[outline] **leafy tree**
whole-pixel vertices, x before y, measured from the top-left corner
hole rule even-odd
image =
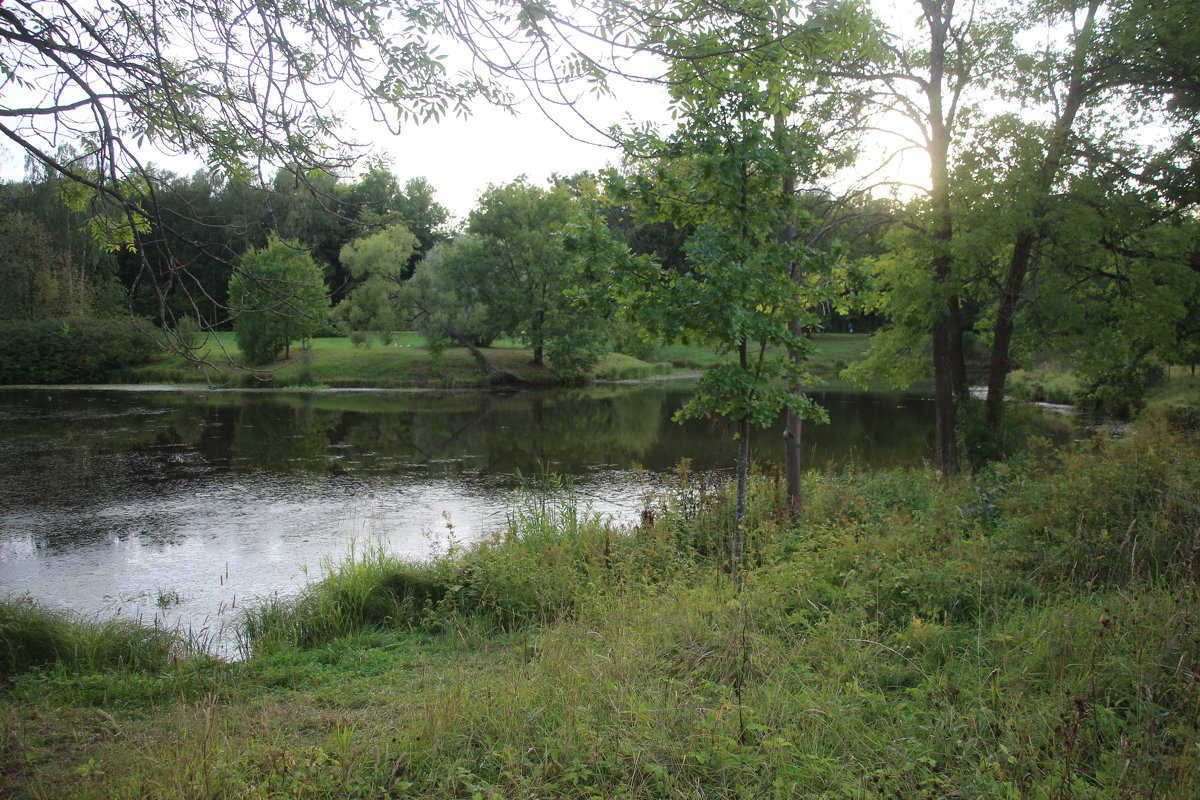
[[[569,187],[559,183],[546,190],[519,180],[503,186],[489,186],[468,218],[467,237],[454,244],[443,269],[454,270],[453,282],[467,302],[485,305],[491,328],[526,341],[533,351],[533,364],[543,366],[547,355],[554,369],[564,375],[577,375],[587,372],[607,349],[606,327],[596,315],[575,305],[567,294],[580,284],[573,257],[567,252],[561,233],[581,210]]]
[[[448,240],[449,236],[446,227],[450,218],[449,211],[434,199],[434,189],[427,179],[420,177],[406,181],[402,191],[397,192],[392,203],[395,212],[417,239],[418,244],[408,262],[405,277],[411,276],[419,261],[426,256],[439,244]]]
[[[409,310],[410,304],[404,291],[404,274],[411,256],[419,242],[403,223],[395,223],[381,230],[343,245],[340,258],[357,285],[337,308],[338,314],[348,323],[352,330],[363,331],[391,332],[408,329],[411,316]]]
[[[414,318],[434,349],[442,346],[446,340],[455,340],[469,349],[483,372],[492,375],[499,372],[476,345],[470,332],[464,333],[455,326],[462,321],[455,312],[459,307],[456,292],[457,284],[447,281],[447,276],[438,267],[443,261],[443,254],[435,250],[431,267],[419,271],[411,282],[404,278],[411,255],[419,245],[417,238],[400,222],[350,243],[343,248],[341,257],[358,283],[345,300],[338,305],[337,312],[354,330],[390,332],[411,327]]]
[[[447,331],[455,331],[477,347],[488,347],[504,331],[478,288],[468,280],[471,272],[463,266],[472,260],[479,245],[469,234],[463,234],[456,239],[436,247],[418,263],[409,285],[412,294],[425,310],[416,320],[417,328],[434,347],[454,339]]]
[[[267,190],[266,204],[270,214],[269,226],[281,238],[302,243],[325,274],[326,281],[337,284],[337,264],[340,249],[358,233],[356,222],[348,214],[349,209],[346,202],[349,187],[338,175],[323,169],[302,170],[286,167],[278,170]]]
[[[1061,307],[1061,296],[1084,297],[1069,291],[1055,298],[1048,287],[1085,286],[1092,281],[1054,276],[1090,259],[1080,255],[1122,238],[1132,230],[1114,235],[1090,215],[1089,207],[1108,209],[1100,215],[1120,219],[1131,202],[1146,209],[1165,196],[1178,210],[1197,199],[1187,174],[1195,156],[1184,143],[1195,133],[1195,119],[1184,111],[1196,86],[1173,57],[1151,56],[1152,45],[1187,42],[1175,7],[1132,0],[959,5],[943,0],[919,0],[921,35],[907,45],[899,33],[883,39],[891,56],[884,69],[839,71],[875,88],[880,106],[910,122],[917,135],[906,140],[930,158],[930,190],[903,215],[908,231],[896,231],[889,240],[893,247],[879,262],[891,329],[875,341],[869,365],[878,372],[910,373],[904,362],[927,355],[930,341],[939,413],[936,423],[939,461],[947,473],[957,470],[956,407],[967,400],[964,346],[975,334],[989,348],[985,431],[1001,432],[1005,382],[1015,360],[1054,331],[1045,325],[1051,305],[1075,321],[1079,314]],[[1131,130],[1155,119],[1174,135],[1150,145],[1135,142]],[[1036,29],[1050,33],[1034,39],[1024,34]],[[1150,191],[1135,201],[1134,185]],[[1060,247],[1067,238],[1075,248]]]
[[[635,218],[658,224],[662,232],[687,232],[682,258],[635,257],[613,242],[596,222],[576,239],[588,268],[603,270],[612,302],[649,336],[666,341],[698,341],[730,357],[703,375],[693,398],[679,411],[676,418],[721,417],[736,423],[740,442],[737,471],[738,501],[731,547],[731,568],[740,587],[751,426],[766,427],[785,409],[799,419],[826,419],[824,412],[797,387],[804,380],[803,365],[812,348],[802,331],[819,323],[806,288],[813,273],[827,270],[831,261],[807,246],[798,233],[812,222],[797,200],[796,178],[813,179],[827,163],[814,129],[799,116],[808,88],[797,80],[798,55],[809,38],[778,34],[786,19],[790,32],[797,9],[788,3],[760,2],[729,9],[706,3],[673,5],[671,23],[651,32],[652,46],[670,54],[675,131],[665,139],[650,131],[633,131],[626,147],[654,158],[624,180],[614,176],[614,193],[635,203]]]
[[[236,315],[234,319],[234,333],[238,346],[250,364],[266,364],[275,359],[282,349],[289,358],[291,342],[310,337],[322,323],[329,305],[327,291],[319,268],[308,253],[297,245],[271,237],[264,249],[251,249],[243,256],[240,268],[230,281],[228,295],[231,308]]]

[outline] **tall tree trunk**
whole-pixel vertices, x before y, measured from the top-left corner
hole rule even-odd
[[[935,435],[939,466],[946,481],[959,470],[956,430],[957,399],[965,389],[965,369],[963,365],[961,326],[957,295],[952,286],[952,259],[949,248],[953,235],[953,219],[949,173],[949,162],[951,115],[944,106],[946,47],[953,10],[953,0],[920,0],[930,34],[930,74],[924,88],[928,104],[928,123],[932,216],[931,237],[937,250],[930,264],[935,296],[947,298],[935,307],[935,316],[931,327],[935,392]]]
[[[802,451],[802,418],[790,409],[786,413],[784,440],[784,463],[788,505],[793,514],[798,512],[804,503],[801,477],[803,468]],[[782,113],[777,113],[774,118],[775,144],[780,153],[790,158],[790,150],[786,141],[786,119]],[[796,241],[798,233],[793,209],[791,217],[779,233],[780,242],[788,246]],[[795,194],[796,177],[789,167],[782,179],[781,192],[786,202],[790,203]],[[800,262],[793,260],[788,267],[790,277],[798,287],[803,277]],[[805,332],[799,320],[794,318],[788,322],[789,331],[795,336],[803,336]],[[799,351],[792,348],[788,355],[797,368],[803,364],[805,356]],[[789,387],[789,392],[801,396],[805,388],[797,381]]]
[[[1017,231],[1012,252],[1002,286],[992,338],[985,405],[985,418],[989,427],[996,429],[1003,423],[1005,387],[1011,368],[1011,345],[1015,329],[1015,319],[1027,277],[1030,271],[1037,241],[1041,238],[1050,200],[1049,196],[1062,165],[1073,130],[1074,121],[1093,87],[1085,81],[1085,67],[1095,28],[1095,18],[1102,0],[1090,0],[1084,22],[1075,41],[1068,90],[1059,117],[1056,121],[1039,172],[1035,200],[1028,224]]]

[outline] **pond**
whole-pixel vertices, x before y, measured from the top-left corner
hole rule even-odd
[[[728,469],[736,453],[735,442],[724,427],[701,420],[678,425],[670,420],[691,387],[673,381],[513,394],[353,391],[276,392],[85,389],[0,389],[0,591],[87,613],[120,613],[209,636],[242,602],[259,595],[295,592],[325,557],[343,557],[354,542],[382,541],[390,551],[415,558],[504,527],[506,510],[523,477],[546,469],[569,478],[592,509],[619,522],[637,519],[647,493],[685,457],[697,469]],[[933,411],[931,400],[910,394],[831,393],[817,396],[830,412],[831,423],[805,429],[805,456],[815,469],[851,462],[871,467],[917,462],[927,456]],[[754,434],[751,447],[759,463],[781,458],[781,428]]]

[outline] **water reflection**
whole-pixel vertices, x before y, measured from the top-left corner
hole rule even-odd
[[[0,390],[0,586],[87,611],[116,610],[200,626],[249,595],[295,590],[304,580],[300,566],[345,553],[352,538],[381,537],[395,551],[420,557],[441,537],[469,538],[503,526],[506,506],[520,474],[536,474],[544,465],[571,478],[599,512],[621,519],[635,519],[647,488],[685,457],[703,469],[730,467],[737,448],[727,429],[707,421],[674,424],[669,417],[687,399],[687,386],[658,384],[500,395],[379,392],[154,392],[86,390]],[[867,466],[912,463],[926,457],[933,410],[928,400],[904,395],[830,394],[819,398],[830,411],[831,425],[805,427],[807,461],[818,469],[852,460]],[[780,458],[781,429],[755,433],[750,444],[758,461]],[[186,601],[165,611],[154,605],[155,589],[177,590]]]

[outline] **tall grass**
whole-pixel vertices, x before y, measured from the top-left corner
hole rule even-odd
[[[406,562],[389,555],[381,544],[370,544],[360,550],[353,546],[345,559],[323,559],[318,577],[295,598],[272,597],[244,606],[236,627],[238,649],[243,657],[291,648],[313,647],[367,628],[380,626],[419,627],[425,620],[425,615],[445,596],[447,585],[439,563]]]
[[[340,559],[325,559],[315,580],[295,598],[273,597],[244,606],[237,628],[240,651],[244,657],[285,649],[313,647],[366,630],[390,628],[436,632],[473,624],[499,633],[533,625],[548,625],[570,617],[589,596],[616,589],[649,585],[694,570],[699,561],[720,564],[728,556],[721,536],[732,511],[719,481],[684,470],[647,501],[646,523],[635,529],[617,530],[606,524],[577,496],[571,481],[547,472],[522,479],[522,486],[510,504],[505,527],[480,540],[455,547],[428,561],[406,561],[388,554],[380,545],[371,545]],[[774,489],[756,492],[751,511],[779,502]],[[761,511],[757,548],[768,547],[768,511]]]
[[[86,618],[64,611],[49,609],[27,597],[16,596],[0,600],[0,677],[7,677],[40,666],[59,665],[72,670],[89,671],[117,669],[163,670],[188,651],[184,639],[176,632],[156,627],[150,627],[126,618]]]

